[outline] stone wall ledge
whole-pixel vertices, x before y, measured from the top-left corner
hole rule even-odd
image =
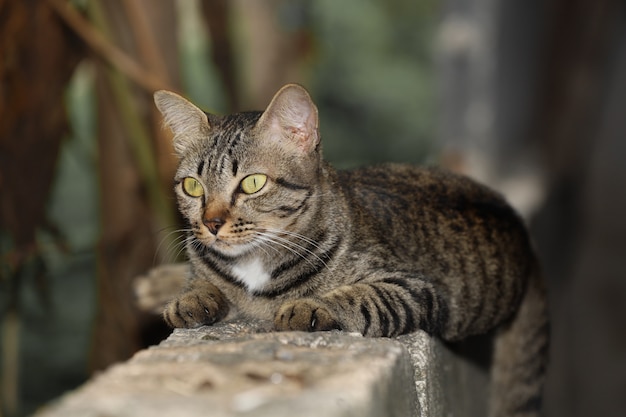
[[[65,395],[39,412],[36,417],[101,417],[208,416],[223,417],[246,416],[262,417],[313,416],[406,417],[484,415],[484,372],[454,354],[440,342],[420,331],[397,339],[369,338],[342,332],[266,332],[261,323],[228,322],[196,329],[177,329],[164,341],[158,345],[139,352],[128,361],[111,367],[76,390]]]

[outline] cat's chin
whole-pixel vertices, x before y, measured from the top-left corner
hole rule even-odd
[[[230,258],[236,258],[243,257],[253,252],[255,248],[258,248],[258,246],[252,242],[244,243],[231,244],[227,242],[221,240],[217,240],[208,246],[210,249],[225,257]]]

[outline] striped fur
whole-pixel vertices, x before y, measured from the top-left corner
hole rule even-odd
[[[192,270],[186,288],[164,311],[165,320],[173,327],[192,327],[232,317],[253,317],[272,321],[277,330],[320,330],[341,329],[374,337],[399,335],[420,329],[450,342],[497,329],[494,355],[492,416],[529,416],[539,414],[548,339],[545,294],[529,239],[521,219],[498,194],[464,177],[433,168],[419,168],[402,165],[387,165],[338,173],[322,159],[316,108],[303,88],[292,84],[279,91],[265,112],[242,113],[223,117],[207,115],[182,98],[166,91],[156,93],[155,100],[174,136],[174,143],[181,159],[175,182],[180,210],[190,227],[187,248]],[[250,174],[265,174],[268,180],[258,192],[245,194],[240,182]],[[206,191],[202,197],[191,197],[183,191],[183,179],[194,177]],[[220,225],[214,234],[208,224]]]

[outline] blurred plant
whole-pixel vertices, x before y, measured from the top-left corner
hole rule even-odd
[[[66,117],[63,102],[65,85],[83,52],[73,36],[65,30],[45,3],[30,3],[17,0],[8,0],[1,3],[2,9],[0,16],[0,105],[0,203],[0,285],[2,289],[2,388],[1,395],[3,411],[10,415],[17,413],[19,406],[18,390],[21,293],[26,285],[33,285],[41,305],[49,305],[45,265],[37,238],[38,230],[47,230],[54,235],[58,235],[57,230],[47,221],[45,206],[51,187],[61,140],[67,129]],[[40,72],[38,68],[45,68],[46,72]]]
[[[324,0],[310,3],[309,18],[317,44],[317,58],[313,65],[311,84],[320,109],[321,127],[325,150],[330,158],[340,166],[347,167],[368,163],[387,161],[415,162],[424,160],[433,152],[436,133],[436,77],[433,55],[433,40],[438,19],[438,1],[407,1],[351,0],[341,1]],[[349,14],[343,10],[353,10]]]
[[[175,32],[176,13],[173,5],[168,3],[147,7],[140,2],[129,0],[106,2],[92,0],[86,3],[86,19],[69,3],[59,0],[48,1],[64,20],[98,56],[95,61],[95,82],[97,95],[100,196],[102,208],[101,225],[102,234],[98,246],[98,300],[91,361],[93,369],[98,369],[129,356],[146,343],[142,338],[143,329],[151,319],[141,314],[134,304],[132,285],[133,279],[153,266],[158,247],[156,231],[176,225],[170,185],[175,162],[169,138],[161,128],[151,100],[152,91],[162,88],[177,90],[177,42],[167,41],[168,33]]]

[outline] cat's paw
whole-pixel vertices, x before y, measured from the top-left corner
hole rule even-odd
[[[228,311],[228,305],[225,299],[219,290],[214,286],[210,284],[206,284],[195,288],[181,294],[167,305],[163,313],[163,317],[168,325],[173,328],[191,328],[198,327],[202,325],[211,325],[224,318]]]
[[[274,324],[276,330],[283,331],[306,331],[310,332],[315,331],[342,330],[340,324],[331,311],[322,303],[313,299],[301,299],[285,302],[279,309],[275,317]]]

